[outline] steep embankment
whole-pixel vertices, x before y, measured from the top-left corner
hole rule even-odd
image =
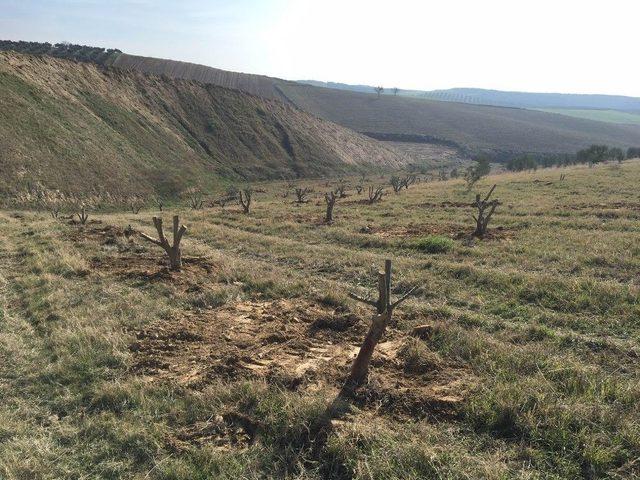
[[[288,101],[280,92],[276,85],[283,83],[296,83],[265,76],[228,71],[202,65],[186,62],[131,55],[122,53],[109,62],[109,65],[123,69],[131,69],[157,75],[165,75],[172,78],[177,78],[197,81],[203,83],[212,84],[224,87],[238,89],[265,98],[283,101]]]
[[[71,193],[108,192],[114,195],[126,195],[136,192],[174,194],[193,184],[211,185],[221,178],[252,179],[339,174],[367,166],[400,166],[406,159],[373,140],[279,102],[266,100],[237,91],[191,81],[173,80],[117,69],[105,69],[89,63],[77,63],[45,56],[40,57],[0,51],[0,189],[6,193],[36,182]]]

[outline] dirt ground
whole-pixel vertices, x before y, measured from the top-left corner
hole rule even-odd
[[[135,333],[136,339],[130,349],[135,353],[134,370],[152,381],[168,381],[199,390],[212,381],[222,379],[259,378],[292,390],[312,390],[329,387],[338,390],[346,376],[367,329],[366,321],[353,314],[298,299],[238,303],[203,312],[185,312],[181,318],[159,321],[145,329]],[[451,366],[440,366],[424,373],[406,373],[399,352],[408,339],[400,332],[390,328],[385,338],[378,346],[374,355],[369,383],[358,394],[358,400],[364,406],[383,410],[391,414],[430,415],[454,415],[456,403],[463,400],[466,389],[470,386],[468,372]]]
[[[158,320],[140,330],[130,332],[135,339],[130,346],[133,357],[132,372],[150,382],[169,382],[187,388],[202,389],[212,382],[245,378],[260,379],[287,389],[313,391],[320,389],[339,390],[368,328],[368,317],[366,313],[361,316],[340,307],[336,308],[299,298],[270,300],[234,302],[212,309],[183,310],[176,318]],[[392,415],[418,417],[456,415],[456,409],[473,383],[470,372],[459,366],[440,363],[424,371],[408,371],[400,353],[407,343],[415,340],[405,333],[390,327],[374,355],[368,383],[357,391],[355,402],[360,406]],[[149,282],[162,282],[173,287],[173,292],[190,292],[211,287],[211,273],[216,266],[201,258],[185,258],[181,272],[169,272],[159,252],[151,251],[133,241],[135,233],[125,234],[125,229],[97,223],[84,226],[76,232],[78,241],[92,241],[108,248],[108,255],[92,259],[91,268],[100,274]],[[220,434],[221,423],[215,430],[216,435]]]

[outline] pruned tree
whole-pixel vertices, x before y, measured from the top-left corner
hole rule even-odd
[[[202,208],[204,204],[204,196],[201,190],[192,186],[191,188],[187,189],[184,194],[186,198],[189,207],[194,210],[198,210]]]
[[[80,222],[83,226],[87,222],[89,215],[86,209],[85,203],[81,203],[78,208],[79,208],[79,211],[75,214],[77,215]]]
[[[160,196],[155,196],[153,199],[154,202],[159,211],[162,212],[164,207],[164,199]]]
[[[411,185],[416,182],[416,175],[412,174],[410,174],[403,177],[400,181],[401,185],[401,189],[403,187],[406,189],[408,189],[410,185]]]
[[[378,285],[378,299],[374,301],[368,298],[364,298],[352,293],[348,295],[353,299],[371,306],[375,308],[375,310],[369,330],[352,365],[349,376],[343,387],[343,391],[350,392],[363,383],[367,376],[370,363],[375,348],[384,334],[387,327],[391,322],[394,309],[396,308],[410,296],[417,287],[413,287],[395,302],[391,303],[391,286],[392,264],[391,260],[385,260],[385,267],[384,271],[379,271],[377,275]]]
[[[50,215],[53,219],[57,219],[63,208],[65,201],[64,195],[57,191],[44,191],[38,200],[39,206],[48,211]]]
[[[374,87],[374,91],[377,93],[378,99],[383,92],[384,92],[384,88],[381,86],[376,86],[378,87]]]
[[[224,210],[225,206],[230,202],[235,201],[237,197],[230,197],[226,195],[223,195],[214,201],[213,204],[219,206]]]
[[[395,175],[390,178],[389,183],[392,186],[394,193],[398,193],[401,189],[402,187],[402,183],[401,178]]]
[[[306,187],[296,187],[295,189],[296,199],[297,197],[296,203],[304,203],[308,202],[308,198],[307,198],[309,194],[312,190],[310,188]]]
[[[394,96],[396,96],[398,94],[399,90],[397,87],[394,87],[393,90]]]
[[[129,199],[129,207],[132,213],[134,214],[138,214],[142,208],[143,208],[144,204],[143,200],[139,197],[138,196],[134,196]]]
[[[333,210],[337,199],[337,195],[332,191],[325,194],[326,209],[325,220],[326,223],[332,223],[333,219]]]
[[[182,265],[182,260],[180,247],[180,243],[183,236],[187,229],[184,225],[179,225],[179,219],[178,215],[173,215],[173,243],[170,245],[164,234],[163,227],[163,220],[159,217],[153,217],[153,222],[158,234],[158,240],[152,237],[143,233],[139,233],[141,237],[163,248],[168,256],[170,269],[177,271],[181,269]]]
[[[566,178],[566,174],[564,173],[563,172],[560,176],[560,182],[563,182]]]
[[[250,208],[252,200],[253,190],[250,188],[246,188],[239,191],[238,200],[243,210],[243,214],[250,214]]]
[[[226,191],[223,195],[213,202],[214,205],[219,205],[223,210],[227,203],[233,202],[239,199],[240,191],[237,187],[232,185]]]
[[[375,187],[373,185],[368,187],[368,199],[369,199],[368,203],[371,204],[375,203],[381,200],[384,193],[383,186]]]
[[[356,191],[359,196],[362,192],[364,187],[360,184],[359,184],[355,186]]]
[[[439,180],[442,181],[446,181],[448,178],[447,172],[445,167],[444,166],[440,168],[439,173]]]
[[[483,237],[486,233],[488,224],[497,207],[500,203],[498,199],[489,200],[496,186],[494,184],[484,199],[481,199],[481,195],[477,193],[475,201],[472,205],[477,208],[477,214],[472,216],[476,222],[476,228],[472,236]]]
[[[47,209],[50,215],[53,219],[57,219],[62,209],[62,204],[58,202],[53,202],[48,204]]]
[[[346,189],[347,191],[347,185],[345,181],[344,180],[340,180],[334,191],[335,194],[340,198],[346,198],[347,196]]]

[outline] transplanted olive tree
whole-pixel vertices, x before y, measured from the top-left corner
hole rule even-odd
[[[143,199],[139,196],[133,196],[129,198],[128,204],[130,209],[132,213],[137,215],[143,207],[145,203]]]
[[[465,179],[467,187],[467,191],[470,191],[473,186],[483,177],[489,174],[491,169],[489,159],[483,156],[481,156],[474,159],[475,164],[468,167],[465,173]]]
[[[158,240],[152,237],[143,233],[139,233],[141,237],[163,248],[168,256],[170,269],[178,271],[182,266],[182,260],[180,247],[180,243],[183,236],[187,229],[184,225],[180,225],[178,215],[173,215],[173,242],[171,245],[164,234],[162,217],[153,217],[153,222],[158,234]]]
[[[243,210],[243,214],[249,214],[253,195],[253,189],[249,188],[246,188],[239,191],[238,195],[238,199],[239,203]]]
[[[486,233],[488,224],[497,207],[500,203],[498,199],[489,200],[496,186],[494,184],[484,199],[481,199],[481,195],[477,193],[475,201],[472,205],[477,209],[477,214],[472,216],[476,223],[476,228],[473,235],[482,238]]]
[[[373,185],[368,187],[368,203],[371,204],[381,201],[382,198],[384,194],[384,190],[382,186],[374,187]]]
[[[307,187],[296,187],[294,191],[295,191],[296,197],[297,198],[296,203],[304,203],[308,202],[308,196],[312,191],[313,190]]]
[[[333,223],[333,210],[337,199],[337,195],[332,191],[325,194],[325,200],[327,208],[326,207],[325,222],[328,223]]]
[[[402,181],[400,177],[395,175],[390,178],[389,183],[392,186],[394,193],[398,193],[402,188]]]
[[[343,391],[349,392],[363,383],[367,376],[370,363],[374,350],[391,321],[394,309],[407,299],[417,287],[413,287],[399,299],[395,302],[391,302],[391,284],[392,264],[391,260],[385,260],[385,270],[377,273],[378,289],[378,297],[375,301],[350,293],[349,296],[353,299],[371,306],[375,308],[370,327],[357,356],[353,363],[349,376],[343,387]]]
[[[89,216],[85,203],[83,202],[78,205],[76,214],[81,225],[85,225],[87,221]]]
[[[196,210],[203,208],[204,204],[204,195],[201,190],[195,187],[191,187],[184,192],[184,196],[186,197],[188,205],[191,209]]]

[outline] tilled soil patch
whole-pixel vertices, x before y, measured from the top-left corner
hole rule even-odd
[[[202,312],[186,312],[179,318],[159,321],[135,333],[136,340],[129,347],[134,354],[133,370],[152,382],[165,381],[196,389],[203,389],[210,383],[222,380],[261,379],[287,389],[311,391],[327,387],[336,390],[342,385],[369,325],[351,313],[300,300],[276,300],[240,303]],[[459,366],[445,365],[423,374],[407,374],[398,353],[406,337],[403,333],[391,329],[375,351],[369,382],[356,392],[356,401],[361,407],[373,408],[395,415],[425,416],[430,415],[453,415],[471,384],[469,372]]]

